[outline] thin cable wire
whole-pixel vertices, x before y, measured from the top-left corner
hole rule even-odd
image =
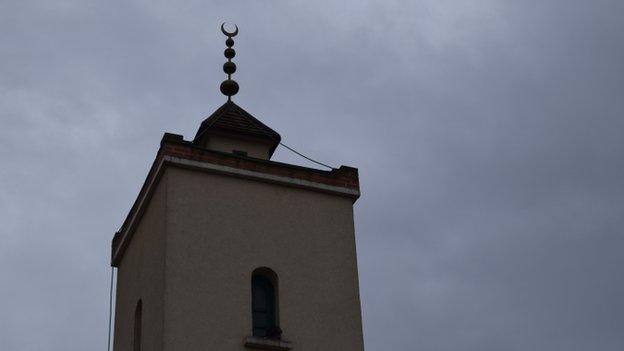
[[[263,133],[269,138],[280,145],[284,147],[290,151],[312,162],[332,170],[336,169],[336,168],[315,160],[311,158],[306,156],[292,148],[288,146],[279,140],[275,138],[269,133],[260,126],[259,128],[262,133]]]
[[[328,168],[332,170],[336,169],[335,168],[328,165],[315,160],[302,154],[301,153],[286,145],[280,141],[279,144],[287,149],[304,158],[312,162],[317,164]]]
[[[114,267],[111,267],[110,292],[109,290],[109,309],[108,330],[108,342],[107,351],[110,351],[111,341],[112,318],[112,305],[113,293],[114,271]]]

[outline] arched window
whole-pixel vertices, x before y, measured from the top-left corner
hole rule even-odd
[[[142,302],[143,301],[139,300],[136,307],[135,312],[134,318],[133,347],[133,351],[141,351],[141,343],[142,321]]]
[[[252,275],[252,312],[253,336],[260,337],[265,337],[277,339],[281,338],[281,330],[278,326],[277,281],[277,275],[271,270],[267,268],[257,268]]]

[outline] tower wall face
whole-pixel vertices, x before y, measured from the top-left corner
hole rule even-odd
[[[251,274],[257,267],[268,267],[278,275],[278,322],[283,331],[282,339],[292,342],[293,351],[361,351],[363,346],[354,232],[352,199],[344,197],[228,176],[173,167],[167,169],[161,183],[166,182],[166,244],[155,249],[165,248],[164,321],[163,350],[250,350],[244,346],[245,338],[252,335],[251,295]],[[125,256],[123,264],[138,265]],[[155,267],[163,267],[163,261],[154,260]],[[144,300],[145,318],[149,304]],[[134,255],[131,247],[126,256]],[[134,237],[133,244],[142,240]],[[159,295],[158,288],[152,294]]]
[[[141,350],[162,350],[163,330],[163,313],[164,309],[163,300],[165,244],[165,205],[166,201],[165,182],[161,182],[156,188],[147,208],[135,230],[134,235],[117,270],[117,290],[115,316],[114,351],[133,351],[135,309],[140,298],[142,305]]]

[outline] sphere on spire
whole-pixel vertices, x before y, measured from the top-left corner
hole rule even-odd
[[[220,86],[220,91],[225,95],[229,97],[233,96],[234,95],[238,92],[239,88],[239,86],[237,82],[233,80],[230,79],[226,79],[228,80],[223,81]]]
[[[233,62],[229,61],[223,64],[223,70],[226,74],[230,75],[236,72],[236,64]]]
[[[226,48],[224,52],[224,56],[229,59],[231,59],[235,57],[236,53],[234,49],[230,48]]]

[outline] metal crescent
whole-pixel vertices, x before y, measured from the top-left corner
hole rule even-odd
[[[235,23],[235,31],[231,33],[230,33],[226,31],[224,25],[225,25],[225,21],[221,26],[221,30],[223,34],[229,37],[235,37],[237,35],[239,30],[238,29],[237,25]]]

